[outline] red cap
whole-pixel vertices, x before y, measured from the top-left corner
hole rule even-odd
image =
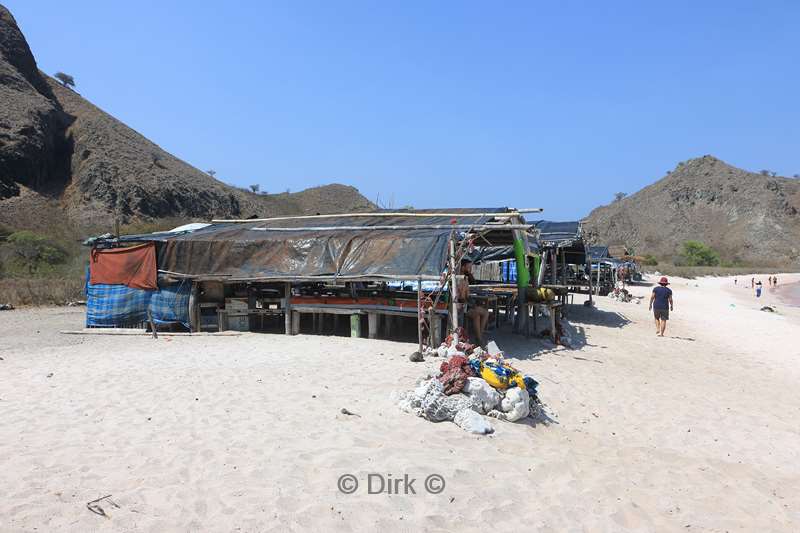
[[[665,277],[661,277],[659,281],[659,285],[668,285],[669,283],[667,277],[663,276]]]

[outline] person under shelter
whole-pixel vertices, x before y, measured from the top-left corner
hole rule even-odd
[[[468,259],[462,259],[460,266],[460,273],[463,277],[458,286],[457,302],[462,308],[466,318],[470,319],[472,327],[472,333],[480,346],[486,346],[484,334],[488,323],[488,310],[484,307],[477,304],[469,295],[469,288],[470,284],[475,284],[475,279],[472,273],[472,261]]]

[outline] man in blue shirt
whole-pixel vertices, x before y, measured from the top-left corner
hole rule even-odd
[[[649,309],[653,310],[656,324],[656,331],[657,335],[663,337],[669,316],[669,312],[673,309],[672,290],[666,286],[669,285],[667,277],[660,277],[659,286],[653,289],[649,305]]]

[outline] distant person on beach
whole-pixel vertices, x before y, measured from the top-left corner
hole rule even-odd
[[[762,289],[762,283],[760,280],[756,283],[755,288],[755,294],[757,298],[760,298],[761,297]]]
[[[754,288],[755,286],[755,279],[753,278],[751,278],[751,288]]]
[[[777,287],[778,283],[778,279],[777,276],[774,276],[773,279],[774,286]]]
[[[669,312],[674,309],[671,289],[666,286],[669,285],[667,277],[661,277],[659,281],[659,286],[653,289],[649,305],[649,309],[653,311],[656,324],[656,331],[657,335],[663,337],[669,316]]]
[[[736,287],[738,284],[738,279],[736,278],[734,278],[734,283]]]

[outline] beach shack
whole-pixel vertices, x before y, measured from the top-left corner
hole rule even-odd
[[[471,287],[471,295],[492,311],[495,321],[511,320],[515,331],[531,335],[529,295],[536,282],[531,273],[536,266],[538,231],[523,215],[541,210],[502,208],[461,208],[387,211],[332,215],[308,215],[239,220],[214,220],[207,224],[195,224],[164,232],[135,235],[107,235],[86,241],[91,248],[89,274],[87,278],[87,327],[178,327],[193,331],[281,331],[290,335],[302,332],[390,338],[400,331],[415,331],[421,345],[437,346],[448,331],[465,323],[462,310],[452,295],[459,280],[460,260],[474,257],[474,262],[515,259],[516,277],[515,283],[497,283],[490,279]]]
[[[583,236],[582,224],[578,221],[554,221],[541,220],[533,222],[539,233],[540,258],[537,273],[537,286],[552,290],[562,302],[567,303],[571,293],[588,293],[591,303],[593,283],[590,274],[590,262]]]
[[[611,255],[608,246],[602,245],[595,245],[586,247],[587,259],[590,266],[590,278],[595,294],[599,296],[606,296],[614,289],[614,275],[618,262]]]

